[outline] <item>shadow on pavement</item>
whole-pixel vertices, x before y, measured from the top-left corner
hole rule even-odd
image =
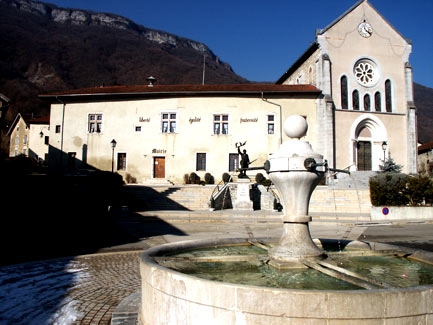
[[[44,175],[28,175],[10,176],[4,183],[9,185],[6,193],[2,197],[2,204],[0,208],[0,213],[2,220],[0,239],[1,250],[0,265],[6,265],[69,256],[94,253],[105,247],[134,243],[142,238],[164,234],[183,234],[178,229],[156,218],[148,222],[139,222],[132,212],[126,220],[121,213],[114,213],[131,200],[140,207],[151,206],[151,202],[146,201],[146,196],[137,196],[136,192],[133,197],[129,198],[131,194],[124,190],[120,175],[102,172],[92,174],[92,177],[56,177]]]

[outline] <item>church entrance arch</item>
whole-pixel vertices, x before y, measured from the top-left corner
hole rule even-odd
[[[382,143],[387,140],[385,125],[377,117],[372,114],[363,114],[354,121],[352,125],[351,131],[353,159],[352,164],[357,171],[379,171],[382,164],[383,166],[383,154]]]

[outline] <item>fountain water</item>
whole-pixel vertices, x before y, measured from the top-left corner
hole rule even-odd
[[[375,243],[351,242],[338,240],[325,242],[311,239],[308,209],[310,196],[328,168],[322,155],[315,153],[308,142],[300,140],[306,133],[308,127],[305,118],[293,114],[284,122],[284,130],[291,139],[283,143],[278,151],[270,156],[264,167],[283,200],[282,234],[279,239],[243,239],[233,238],[187,241],[157,246],[145,251],[140,262],[141,282],[141,323],[146,324],[287,324],[323,324],[331,322],[350,324],[406,323],[431,323],[433,319],[433,287],[429,284],[433,282],[433,277],[425,275],[433,272],[433,267],[423,264],[408,269],[418,281],[400,286],[397,280],[383,281],[383,272],[387,272],[384,261],[389,257],[404,259],[412,253],[399,247]],[[366,268],[365,258],[371,261],[373,256],[382,262]],[[423,254],[415,258],[432,262],[433,257]],[[336,253],[324,248],[331,246],[345,249]],[[306,282],[308,277],[317,277],[315,285]],[[359,262],[356,258],[345,259],[347,255],[361,257]],[[326,286],[316,286],[321,283],[327,282]],[[217,270],[216,265],[223,265]]]

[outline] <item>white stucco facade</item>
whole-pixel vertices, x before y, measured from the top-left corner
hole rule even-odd
[[[241,150],[246,149],[252,163],[251,167],[263,166],[269,154],[277,150],[281,142],[288,139],[281,131],[281,126],[286,117],[293,114],[305,116],[311,125],[317,125],[316,110],[316,99],[320,92],[312,86],[310,92],[297,92],[296,87],[284,86],[283,94],[272,95],[265,90],[280,87],[276,85],[245,85],[247,89],[255,89],[246,95],[238,91],[214,91],[212,95],[203,95],[203,92],[216,87],[204,85],[199,91],[168,98],[163,94],[153,99],[149,94],[169,91],[171,86],[155,85],[152,89],[142,86],[149,92],[143,97],[139,94],[124,100],[115,100],[105,99],[92,102],[88,102],[83,94],[63,95],[60,103],[51,105],[50,166],[52,170],[60,168],[67,172],[82,168],[92,168],[108,170],[112,168],[126,179],[133,179],[138,183],[145,183],[150,180],[163,179],[176,184],[182,184],[184,175],[194,172],[204,179],[205,172],[214,176],[216,182],[221,181],[223,173],[238,175],[239,160],[236,143],[247,141]],[[89,118],[92,114],[100,117],[100,132],[91,132],[89,125]],[[219,135],[215,131],[216,117],[227,119],[223,121],[228,127],[226,135],[221,129]],[[305,138],[314,145],[317,141],[319,131],[315,128],[311,128]],[[170,122],[175,122],[175,129],[164,130],[164,114],[173,115]],[[198,167],[198,153],[204,161],[202,167]],[[115,138],[116,146],[113,151],[110,143]],[[251,173],[253,179],[258,170]]]

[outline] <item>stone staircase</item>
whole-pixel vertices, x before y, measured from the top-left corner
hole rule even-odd
[[[309,213],[316,220],[335,220],[370,221],[371,205],[368,184],[368,178],[373,174],[369,172],[362,172],[349,175],[340,176],[334,184],[320,185],[314,190],[310,201]],[[206,212],[210,210],[210,199],[218,185],[182,185],[178,186],[172,185],[143,185],[131,184],[125,186],[125,192],[129,198],[125,205],[129,206],[131,210],[142,211],[184,211]],[[278,193],[272,186],[269,190],[261,186],[261,212],[268,211],[274,213],[275,209],[273,192]],[[231,198],[236,198],[236,188],[235,183],[230,183]],[[227,213],[233,210],[227,209],[223,211]]]
[[[355,172],[351,172],[351,174],[337,173],[336,178],[333,178],[328,181],[328,185],[331,187],[341,189],[369,189],[369,178],[377,174],[377,172],[373,171],[357,171]]]
[[[180,186],[166,185],[145,185],[129,184],[124,186],[124,190],[123,191],[125,199],[123,204],[128,206],[132,209],[138,211],[174,210],[184,211],[193,210],[209,210],[209,201],[211,194],[214,189],[215,185],[184,185]]]
[[[330,220],[341,219],[359,221],[370,221],[371,206],[370,197],[370,193],[368,188],[356,189],[350,189],[334,188],[331,186],[318,186],[313,193],[310,201],[309,212],[312,216],[321,220]]]

